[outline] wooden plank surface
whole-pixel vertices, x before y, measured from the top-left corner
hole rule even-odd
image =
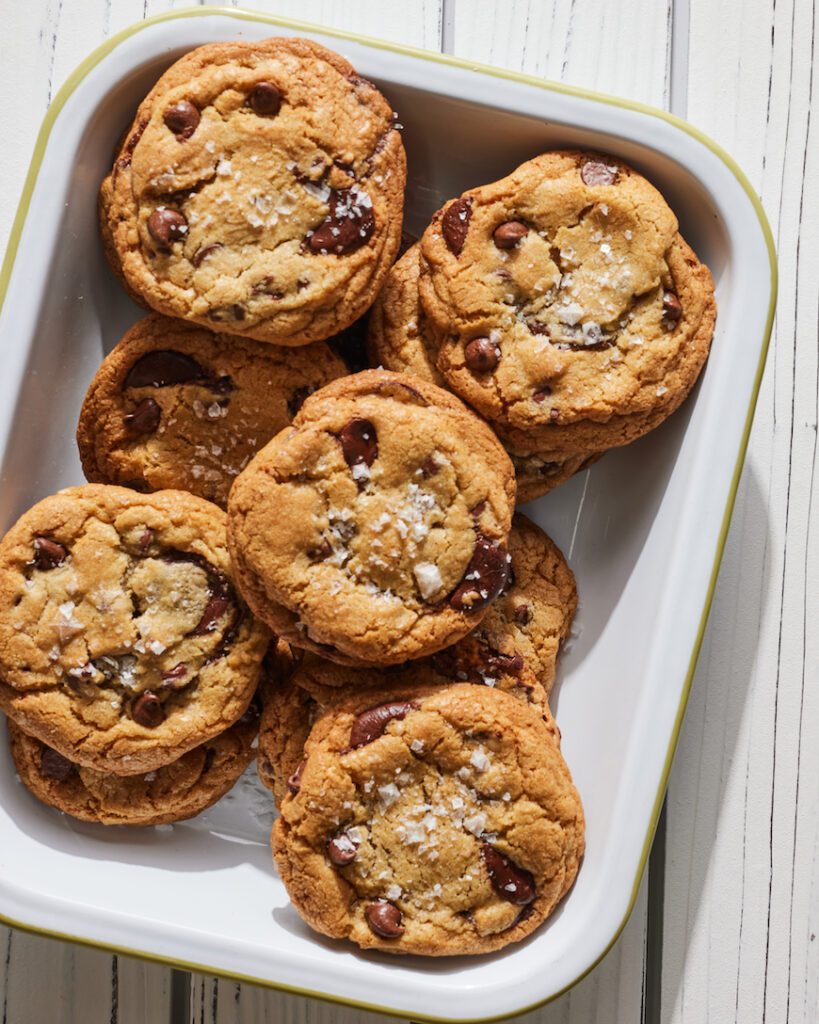
[[[816,116],[819,76],[815,76],[817,6],[795,0],[736,6],[691,0],[687,98],[688,116],[734,154],[761,195],[772,224],[780,259],[780,289],[776,329],[740,492],[702,656],[670,785],[662,969],[662,1021],[683,1024],[717,1022],[814,1022],[819,1019],[819,772],[819,635],[815,623],[819,585],[817,537],[817,315],[819,308],[819,136]]]

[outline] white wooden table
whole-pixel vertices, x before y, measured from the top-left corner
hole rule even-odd
[[[629,924],[607,959],[570,993],[526,1019],[539,1024],[668,1024],[812,1022],[819,1020],[819,681],[819,499],[814,509],[819,407],[819,70],[814,61],[819,13],[807,0],[425,0],[246,0],[242,5],[448,52],[664,106],[706,130],[738,159],[762,197],[777,240],[781,277],[777,324],[737,506],[650,869]],[[374,1016],[0,929],[2,1024],[119,1024],[304,1022],[350,1024]],[[5,243],[41,118],[56,89],[87,52],[127,24],[191,0],[3,0],[0,39],[0,249]]]

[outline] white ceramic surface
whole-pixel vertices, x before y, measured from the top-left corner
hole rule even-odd
[[[429,961],[361,953],[311,934],[292,909],[269,860],[269,803],[251,777],[208,813],[188,823],[154,830],[110,830],[76,823],[36,803],[16,780],[3,738],[0,759],[0,915],[14,923],[224,973],[420,1017],[460,1020],[506,1016],[543,1001],[572,984],[602,955],[624,922],[644,865],[717,563],[756,386],[773,284],[763,225],[741,182],[715,149],[681,127],[646,112],[317,32],[308,33],[341,52],[388,94],[403,123],[409,159],[408,227],[418,232],[441,200],[501,175],[542,150],[566,145],[604,149],[638,166],[662,190],[680,218],[682,232],[714,272],[720,313],[711,358],[696,393],[680,412],[647,439],[605,457],[593,469],[526,509],[561,545],[577,575],[581,601],[574,639],[563,657],[554,702],[566,756],[584,801],[588,824],[586,857],[576,885],[551,921],[526,942],[493,956]],[[3,369],[0,375],[0,529],[46,493],[83,480],[72,435],[83,394],[100,358],[139,315],[105,266],[96,226],[96,190],[117,139],[142,95],[170,61],[201,42],[304,32],[220,13],[159,21],[125,38],[79,81],[54,122],[42,159],[0,318]]]

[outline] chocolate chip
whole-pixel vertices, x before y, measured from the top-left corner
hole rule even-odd
[[[508,250],[513,249],[528,233],[528,226],[520,221],[512,220],[501,224],[493,231],[493,239],[494,243],[499,249]]]
[[[615,183],[618,176],[619,170],[616,165],[609,165],[600,161],[586,161],[581,168],[581,177],[584,183],[589,186],[593,186],[610,185]]]
[[[522,672],[524,665],[524,658],[519,654],[507,655],[489,648],[486,655],[487,666],[490,670],[495,671],[501,674],[517,676]]]
[[[145,553],[148,550],[152,543],[154,538],[154,531],[151,529],[146,527],[139,536],[138,541],[138,546],[141,552]]]
[[[471,207],[472,201],[470,197],[462,197],[449,204],[443,215],[441,224],[443,236],[447,246],[454,255],[458,256],[462,251],[467,236],[471,214]]]
[[[68,556],[67,548],[55,541],[45,537],[36,537],[33,542],[34,554],[33,563],[36,568],[44,571],[52,569],[62,564]]]
[[[674,322],[678,321],[682,315],[682,306],[677,295],[670,291],[665,291],[663,297],[663,315],[665,319]]]
[[[229,607],[230,601],[227,595],[223,593],[217,593],[211,595],[206,605],[199,622],[190,634],[194,636],[201,635],[214,631],[217,627],[218,623]]]
[[[488,373],[495,369],[499,362],[499,347],[487,337],[477,337],[468,342],[464,351],[464,358],[467,367],[474,373]]]
[[[180,142],[187,140],[192,136],[200,121],[200,112],[193,104],[186,100],[182,100],[166,109],[163,119],[167,128],[176,135]]]
[[[233,315],[236,320],[240,321],[245,319],[246,312],[243,306],[239,304],[233,304],[233,306],[231,307]]]
[[[350,747],[354,749],[367,745],[381,736],[390,721],[403,719],[412,710],[416,709],[420,706],[416,702],[408,701],[397,701],[382,704],[368,709],[361,713],[356,719],[352,727],[350,737]]]
[[[199,622],[188,635],[195,636],[213,632],[227,610],[231,610],[231,615],[223,630],[220,643],[207,659],[206,664],[222,656],[232,643],[244,615],[241,605],[237,602],[232,584],[226,575],[214,566],[205,558],[191,552],[175,551],[164,552],[162,559],[169,563],[187,562],[196,565],[206,574],[208,586],[208,599]]]
[[[297,794],[300,789],[303,772],[306,764],[306,760],[302,760],[292,774],[287,779],[287,786],[291,794]]]
[[[516,905],[527,905],[535,899],[536,893],[535,881],[533,875],[513,862],[488,842],[483,842],[481,851],[492,885],[497,894],[507,901]]]
[[[371,200],[364,194],[355,189],[345,189],[332,192],[328,200],[329,211],[325,220],[308,239],[309,248],[316,253],[343,255],[354,251],[364,244],[373,233],[375,223]]]
[[[537,321],[528,321],[527,326],[532,334],[539,336],[548,336],[550,332],[548,325]]]
[[[424,479],[427,479],[438,474],[440,472],[441,466],[436,460],[434,455],[430,455],[420,467],[421,474]]]
[[[184,662],[180,662],[172,668],[161,673],[163,681],[168,682],[173,682],[183,678],[188,674],[188,665]]]
[[[278,88],[272,83],[268,81],[261,81],[255,86],[248,95],[248,103],[255,113],[260,116],[275,116],[279,112],[281,105],[281,94]]]
[[[516,622],[522,625],[526,625],[532,620],[533,614],[532,610],[529,604],[523,603],[516,606],[513,613],[513,616]]]
[[[131,709],[132,717],[136,723],[146,728],[157,728],[165,719],[165,714],[161,699],[150,691],[144,691],[134,702]]]
[[[507,552],[494,544],[480,533],[477,538],[474,550],[463,579],[450,598],[450,605],[458,610],[472,612],[481,609],[497,598],[503,590],[507,580],[510,562]]]
[[[157,208],[149,216],[147,226],[150,234],[162,249],[167,250],[173,242],[180,240],[187,231],[187,220],[180,212],[167,208]]]
[[[339,435],[339,439],[345,461],[350,468],[360,464],[370,467],[378,456],[378,446],[376,429],[370,421],[362,418],[356,418],[349,421],[342,429]]]
[[[124,416],[123,421],[125,428],[133,433],[141,435],[154,433],[159,425],[161,417],[161,408],[153,398],[146,398],[137,405],[133,412]]]
[[[222,243],[216,242],[201,247],[196,251],[191,259],[192,265],[196,268],[198,268],[204,260],[210,255],[223,247]]]
[[[353,862],[357,856],[358,844],[345,832],[340,832],[329,841],[327,845],[327,854],[330,861],[335,865],[341,867],[345,866]]]
[[[544,386],[533,393],[532,397],[535,402],[539,404],[552,394],[552,389],[548,386]]]
[[[124,381],[123,387],[162,387],[207,379],[208,375],[202,366],[193,358],[175,350],[155,350],[145,354],[133,364]]]
[[[405,930],[402,924],[402,914],[398,907],[386,900],[379,900],[365,907],[365,918],[372,932],[378,936],[387,939],[393,939],[401,937]]]
[[[552,422],[557,422],[560,417],[560,412],[556,409],[552,408],[549,413],[549,417]]]
[[[44,746],[41,753],[40,762],[40,772],[43,777],[57,781],[63,781],[69,777],[75,768],[75,764],[52,748]]]

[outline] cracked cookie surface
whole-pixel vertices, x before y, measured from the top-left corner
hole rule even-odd
[[[499,949],[530,934],[550,915],[574,882],[585,845],[582,807],[555,735],[533,708],[495,689],[456,684],[444,687],[415,687],[370,691],[333,707],[317,722],[308,741],[297,793],[285,799],[272,839],[276,863],[293,903],[311,927],[331,937],[349,939],[363,948],[427,955],[473,954]]]
[[[438,369],[436,363],[438,348],[432,327],[428,323],[420,298],[420,246],[415,244],[391,268],[370,314],[368,334],[368,347],[370,363],[394,371],[408,373],[446,388],[450,386]],[[513,445],[506,443],[506,447],[515,469],[518,502],[528,502],[542,496],[568,480],[576,473],[588,467],[599,455],[577,455],[563,459],[527,450],[517,451]]]
[[[690,391],[707,356],[715,324],[712,276],[677,232],[677,219],[655,187],[622,162],[594,154],[565,151],[544,154],[520,166],[505,179],[469,191],[440,210],[421,239],[420,295],[427,319],[435,334],[436,366],[453,390],[494,424],[505,442],[517,451],[538,451],[555,461],[627,443],[653,428],[674,411]]]
[[[89,388],[80,415],[77,438],[84,471],[88,481],[128,486],[144,492],[177,487],[224,506],[232,482],[252,456],[291,420],[308,394],[347,372],[345,365],[324,342],[301,348],[285,348],[210,331],[201,327],[155,314],[135,323],[101,364]]]
[[[434,652],[454,642],[475,626],[505,585],[508,569],[506,543],[515,499],[512,465],[491,430],[451,394],[414,378],[385,371],[367,371],[334,382],[308,398],[290,427],[273,439],[238,477],[229,497],[228,538],[237,581],[252,610],[281,638],[339,662],[359,664],[396,664]]]
[[[155,310],[213,327],[217,323],[232,333],[284,345],[300,345],[336,334],[357,319],[371,303],[400,244],[406,157],[391,106],[378,90],[339,55],[309,40],[275,38],[251,43],[219,43],[199,47],[169,67],[140,106],[100,193],[101,228],[107,256],[127,287]]]
[[[0,543],[0,706],[21,728],[76,764],[121,775],[136,775],[162,767],[227,729],[246,711],[256,688],[268,633],[247,611],[229,576],[224,513],[215,506],[183,491],[162,491],[148,496],[115,486],[87,485],[68,489],[41,501],[19,519]]]
[[[228,792],[253,760],[258,719],[251,706],[238,722],[206,743],[189,751],[176,761],[147,773],[122,777],[77,765],[38,740],[27,735],[9,719],[8,726],[12,757],[21,780],[37,799],[77,819],[108,825],[154,826],[188,819],[200,813]]]

